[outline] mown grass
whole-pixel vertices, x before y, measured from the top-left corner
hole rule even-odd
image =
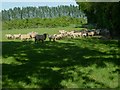
[[[108,41],[102,40],[95,38],[78,38],[74,39],[66,38],[66,39],[54,42],[51,42],[47,40],[43,43],[39,42],[40,43],[35,43],[32,41],[26,41],[28,42],[17,40],[7,40],[3,37],[2,46],[2,71],[3,69],[2,76],[2,84],[3,88],[56,88],[119,88],[119,76],[118,74],[120,70],[119,68],[120,62],[119,63],[120,57],[120,52],[119,47],[118,40],[110,40]],[[60,30],[58,29],[50,29],[54,31],[50,32],[47,32],[52,34],[55,32],[56,34],[58,32],[54,30]],[[10,32],[13,33],[18,33],[16,29]],[[3,31],[3,36],[6,32],[8,31]],[[26,29],[23,33],[28,32]],[[47,31],[47,29],[42,29],[45,30]],[[21,32],[22,34],[22,30],[20,30]],[[71,29],[66,29],[69,30]]]

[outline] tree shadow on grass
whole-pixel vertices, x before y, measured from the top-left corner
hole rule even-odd
[[[90,66],[94,64],[95,64],[99,67],[104,67],[106,66],[104,62],[104,61],[108,61],[106,59],[102,60],[99,58],[90,58],[88,59],[83,57],[86,56],[101,56],[106,54],[95,50],[91,50],[87,48],[84,48],[76,46],[75,43],[69,43],[55,42],[51,42],[47,41],[44,43],[39,43],[35,44],[34,42],[2,42],[2,50],[3,48],[2,57],[4,58],[3,60],[7,60],[9,57],[13,57],[15,60],[15,61],[9,64],[3,63],[6,61],[3,61],[2,67],[3,71],[3,87],[14,87],[14,85],[8,84],[7,79],[9,79],[13,81],[14,83],[23,82],[27,85],[33,84],[37,86],[35,87],[46,88],[63,88],[62,84],[61,86],[61,81],[65,79],[64,75],[62,73],[66,68],[77,65],[84,67]],[[113,62],[111,63],[117,64],[114,60],[110,60],[107,62]],[[19,85],[15,87],[23,88],[23,86],[19,86]]]

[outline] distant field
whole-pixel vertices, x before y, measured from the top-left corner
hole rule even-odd
[[[2,59],[2,71],[3,69],[2,76],[2,85],[4,89],[4,87],[17,88],[69,88],[119,88],[118,83],[119,85],[118,79],[119,75],[118,74],[120,70],[119,68],[120,62],[119,63],[120,57],[120,50],[118,44],[118,40],[102,40],[92,37],[94,38],[80,38],[72,39],[68,38],[54,42],[47,41],[49,40],[47,39],[44,43],[38,42],[40,43],[35,43],[32,41],[23,42],[20,40],[8,40],[3,36],[7,33],[27,33],[33,31],[37,31],[35,32],[42,33],[46,32],[49,34],[58,33],[58,30],[64,29],[65,30],[81,30],[78,28],[52,28],[48,29],[40,28],[39,29],[35,29],[9,30],[3,30],[2,35]]]

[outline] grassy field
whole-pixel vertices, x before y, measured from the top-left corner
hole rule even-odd
[[[2,84],[3,88],[7,87],[8,88],[119,88],[119,82],[118,78],[119,76],[118,74],[120,70],[119,69],[120,61],[119,63],[120,57],[120,52],[119,47],[118,40],[111,40],[107,41],[98,39],[93,37],[94,38],[79,38],[73,39],[67,38],[63,40],[52,42],[48,41],[48,38],[44,43],[38,42],[40,43],[35,43],[32,41],[23,42],[20,40],[8,40],[3,36],[7,33],[27,33],[33,31],[35,31],[41,33],[46,32],[50,34],[57,33],[59,32],[57,31],[61,29],[68,30],[75,30],[75,28],[56,28],[46,29],[42,28],[44,29],[32,29],[12,30],[3,30],[2,41],[2,64]]]

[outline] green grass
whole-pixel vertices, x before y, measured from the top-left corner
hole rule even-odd
[[[27,33],[33,30],[35,29],[29,29],[31,30],[7,30],[3,31],[2,50],[3,48],[2,57],[2,70],[3,68],[2,77],[2,85],[4,89],[4,87],[13,88],[65,88],[119,88],[118,84],[118,74],[120,70],[119,68],[120,62],[119,63],[120,57],[120,52],[117,40],[113,40],[105,41],[95,38],[80,38],[72,39],[66,38],[66,39],[54,42],[49,42],[48,39],[44,43],[38,42],[40,43],[35,43],[32,41],[23,42],[19,40],[8,40],[4,38],[4,34],[7,33]],[[51,34],[56,33],[62,28],[52,28],[50,29],[36,29],[34,30],[40,32],[38,33],[43,33],[44,31]],[[66,30],[73,30],[74,28],[73,29],[69,28],[63,28]]]

